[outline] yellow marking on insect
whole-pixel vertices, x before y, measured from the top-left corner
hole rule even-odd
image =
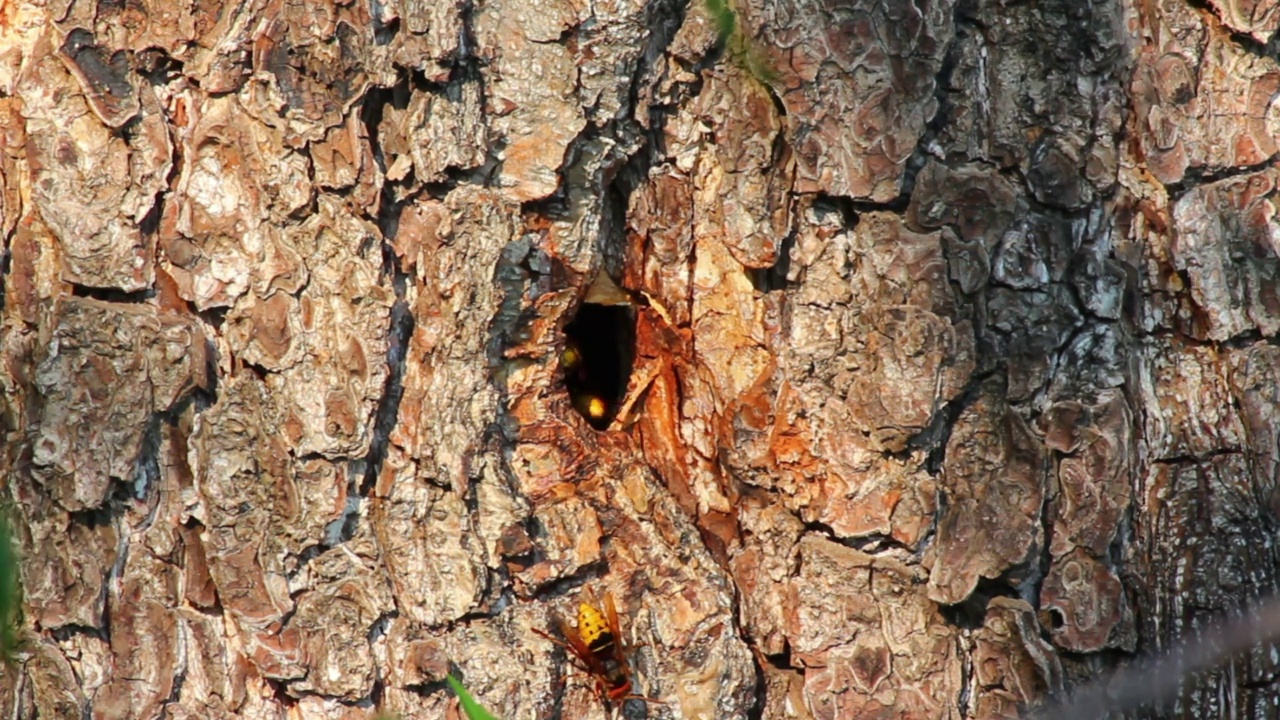
[[[608,406],[605,400],[599,396],[591,393],[583,392],[573,394],[572,399],[574,405],[580,413],[589,419],[595,421],[600,420],[606,417],[608,410]]]
[[[574,372],[582,363],[582,357],[580,351],[575,347],[571,346],[565,348],[561,355],[561,364],[563,369],[567,372]]]
[[[579,605],[578,614],[578,634],[584,644],[595,650],[597,642],[601,640],[603,635],[612,635],[600,610],[585,602]]]
[[[594,419],[600,419],[604,417],[607,411],[607,406],[604,400],[596,396],[591,396],[587,402],[587,414]]]

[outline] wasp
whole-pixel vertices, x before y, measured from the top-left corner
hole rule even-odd
[[[571,339],[567,339],[560,358],[561,369],[565,373],[566,377],[581,381],[585,379],[585,365],[581,351],[578,346],[577,342]]]
[[[582,351],[577,342],[569,338],[560,357],[561,369],[574,406],[588,421],[592,426],[601,429],[608,426],[609,419],[610,404],[596,389],[591,377]]]
[[[607,402],[599,395],[587,392],[578,392],[571,397],[575,407],[592,425],[600,429],[603,424],[607,426],[609,406]]]
[[[561,618],[557,619],[558,629],[563,637],[563,641],[537,629],[533,631],[550,641],[567,649],[595,681],[596,689],[606,706],[632,699],[661,704],[661,701],[633,693],[632,672],[626,657],[628,649],[624,644],[613,596],[605,592],[603,612],[588,602],[581,602],[578,608],[576,629]]]

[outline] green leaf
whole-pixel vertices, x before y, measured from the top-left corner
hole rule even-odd
[[[458,679],[451,674],[446,677],[450,686],[458,697],[460,705],[469,720],[499,720],[474,700]]]
[[[20,618],[20,593],[18,561],[12,538],[7,508],[0,508],[0,658],[6,663],[11,662],[17,645],[17,631]]]

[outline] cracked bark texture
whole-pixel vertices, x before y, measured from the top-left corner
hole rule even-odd
[[[0,5],[0,475],[21,548],[24,647],[0,676],[0,711],[17,718],[460,718],[443,680],[450,667],[501,718],[604,718],[605,709],[562,652],[536,634],[585,597],[616,596],[640,691],[663,702],[624,711],[653,718],[1009,718],[1141,654],[1166,651],[1247,602],[1277,591],[1280,517],[1280,111],[1279,4],[1268,0],[850,0],[739,0],[732,35],[701,0],[14,1]],[[602,272],[630,293],[635,346],[626,406],[608,431],[596,432],[576,413],[559,368],[565,328]],[[1265,646],[1182,683],[1178,697],[1138,717],[1274,717],[1280,709],[1276,647]]]

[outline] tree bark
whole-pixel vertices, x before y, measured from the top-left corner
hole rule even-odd
[[[616,597],[636,692],[662,702],[626,704],[629,718],[1008,718],[1144,654],[1163,652],[1277,588],[1280,495],[1280,233],[1276,215],[1280,4],[1272,0],[1067,0],[637,1],[117,2],[19,0],[0,6],[0,370],[4,495],[18,535],[24,613],[17,662],[0,673],[0,710],[13,718],[458,718],[444,679],[452,666],[480,701],[504,719],[606,717],[591,680],[545,637],[583,601]],[[1142,717],[1271,717],[1280,701],[1273,644],[1179,683],[1178,697],[1139,712]]]

